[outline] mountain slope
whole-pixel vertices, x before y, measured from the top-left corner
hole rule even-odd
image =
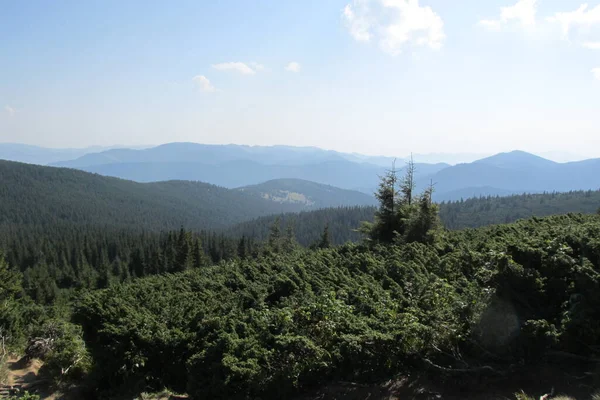
[[[217,164],[212,164],[197,162],[170,162],[114,163],[80,168],[93,173],[141,182],[152,182],[168,180],[189,180],[202,181],[229,188],[235,188],[258,184],[266,181],[278,179],[300,179],[351,190],[357,190],[371,195],[375,190],[378,183],[378,177],[386,172],[386,168],[364,163],[361,164],[345,160],[338,160],[302,165],[289,165],[277,164],[269,165],[247,160],[238,160]],[[441,170],[448,165],[442,164],[417,164],[417,177],[421,177]]]
[[[544,168],[553,166],[557,164],[556,162],[543,158],[539,156],[522,151],[517,150],[511,152],[501,153],[485,158],[477,160],[473,163],[480,164],[485,164],[498,167],[513,168]]]
[[[247,186],[237,189],[247,193],[252,193],[263,198],[271,200],[280,203],[302,204],[311,209],[345,206],[374,205],[376,202],[374,197],[361,192],[341,189],[334,187],[300,179],[277,179],[255,185]]]
[[[434,182],[436,191],[434,198],[439,201],[456,200],[466,198],[465,194],[505,195],[512,193],[524,193],[563,192],[578,190],[595,190],[600,188],[600,159],[594,159],[576,162],[562,163],[556,163],[537,156],[522,152],[502,153],[470,164],[461,164],[446,168],[425,178]]]
[[[305,207],[298,204],[282,204],[267,200],[251,193],[227,189],[205,183],[174,181],[144,184],[96,175],[75,170],[31,165],[4,161],[0,162],[0,226],[36,226],[53,227],[60,224],[109,226],[156,230],[175,229],[182,225],[195,229],[215,229],[260,216],[279,212],[300,211]]]

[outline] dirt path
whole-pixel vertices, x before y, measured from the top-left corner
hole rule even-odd
[[[0,389],[0,398],[16,392],[15,391],[22,393],[26,391],[39,394],[43,399],[50,400],[58,399],[55,395],[46,393],[48,382],[40,376],[39,371],[43,364],[40,360],[35,360],[29,361],[23,358],[10,357],[7,361],[8,375],[6,383]]]

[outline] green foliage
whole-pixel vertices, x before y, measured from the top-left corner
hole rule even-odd
[[[30,393],[26,390],[25,392],[19,395],[15,395],[11,396],[8,400],[41,400],[41,399],[40,395]]]
[[[279,212],[301,211],[304,207],[296,204],[279,204],[265,199],[254,193],[228,189],[200,182],[176,181],[141,183],[106,177],[70,169],[39,166],[0,160],[0,175],[2,182],[0,193],[0,228],[57,229],[74,229],[90,226],[123,229],[159,231],[177,229],[183,225],[190,229],[217,229],[257,217]]]
[[[332,245],[340,245],[349,241],[356,242],[360,241],[362,236],[356,230],[362,221],[373,220],[375,209],[371,207],[343,207],[318,210],[309,212],[291,213],[263,217],[236,225],[225,230],[226,234],[231,237],[251,239],[258,241],[266,241],[269,236],[271,227],[278,217],[283,227],[293,223],[295,238],[300,245],[308,247],[316,243],[321,239],[324,225],[329,226],[329,236]]]
[[[450,229],[475,228],[495,224],[501,224],[514,222],[518,220],[535,216],[540,217],[570,213],[578,213],[593,214],[597,212],[600,202],[600,191],[573,191],[562,193],[523,194],[503,197],[493,196],[474,198],[451,202],[441,202],[440,207],[440,217],[446,227]]]
[[[536,400],[536,399],[530,396],[529,396],[522,391],[520,392],[515,394],[515,396],[516,400]]]
[[[19,274],[9,268],[8,264],[5,260],[2,254],[0,252],[0,302],[4,302],[11,299],[15,298],[22,290],[21,285],[21,278]]]
[[[321,239],[318,244],[318,248],[325,249],[331,247],[331,244],[329,230],[329,225],[326,225],[322,234]]]
[[[425,355],[435,351],[433,346],[454,346],[459,339],[457,334],[462,328],[457,316],[465,312],[464,299],[473,304],[480,295],[474,290],[459,297],[458,288],[429,272],[413,259],[441,261],[433,248],[414,243],[405,249],[398,247],[389,252],[382,246],[372,254],[361,247],[351,246],[314,252],[275,253],[253,261],[231,263],[187,272],[182,275],[147,278],[128,285],[116,285],[106,290],[86,294],[77,305],[75,315],[83,327],[95,361],[96,377],[107,387],[153,385],[162,385],[178,391],[187,390],[198,398],[235,398],[246,395],[280,397],[335,376],[365,380],[396,371],[417,355]],[[443,331],[437,329],[440,324],[449,328]]]
[[[522,221],[517,224],[456,232],[440,232],[434,244],[416,242],[365,246],[352,244],[317,251],[259,252],[253,257],[171,275],[155,276],[82,294],[75,307],[75,320],[83,327],[84,337],[94,361],[93,374],[99,388],[169,389],[189,393],[195,398],[284,398],[299,390],[335,379],[367,382],[420,367],[419,360],[428,359],[443,365],[463,366],[460,357],[485,363],[485,354],[502,354],[508,364],[538,362],[550,349],[584,355],[600,344],[600,290],[600,220],[594,216],[570,215]],[[419,200],[414,207],[424,206]]]
[[[40,357],[44,363],[42,368],[43,372],[57,381],[62,382],[72,380],[80,380],[87,375],[91,366],[91,360],[83,340],[81,327],[61,320],[50,320],[33,332],[33,346],[42,346]]]
[[[389,171],[381,179],[379,190],[374,194],[380,204],[378,209],[375,213],[375,219],[373,223],[366,222],[360,230],[372,241],[380,243],[403,242],[411,242],[432,243],[434,238],[434,231],[439,227],[438,208],[432,201],[433,186],[426,190],[416,199],[414,195],[415,185],[414,177],[415,167],[411,159],[406,169],[405,175],[400,184],[399,192],[396,187],[398,180],[395,168]]]
[[[443,202],[438,205],[440,218],[444,227],[451,229],[475,228],[495,224],[511,223],[523,218],[538,217],[570,213],[569,212],[590,214],[599,213],[600,191],[575,191],[566,193],[527,194],[504,197],[494,196],[475,198],[452,202]],[[374,222],[376,207],[344,207],[319,210],[294,214],[284,214],[279,216],[283,225],[294,219],[295,232],[298,242],[303,246],[308,247],[319,240],[324,222],[329,225],[332,244],[340,245],[349,241],[359,242],[362,236],[356,230],[362,221]],[[266,240],[271,226],[277,216],[266,216],[230,227],[226,231],[229,236],[252,238],[259,241]]]

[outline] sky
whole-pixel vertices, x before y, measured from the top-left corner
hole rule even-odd
[[[0,6],[0,140],[51,147],[83,147],[93,145],[148,145],[179,141],[265,145],[315,146],[347,152],[394,156],[415,153],[493,153],[518,149],[543,154],[600,157],[600,0],[584,3],[580,0],[280,0],[153,1],[149,0],[35,1],[2,0]]]

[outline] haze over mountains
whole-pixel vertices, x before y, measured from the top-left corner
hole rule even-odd
[[[91,153],[96,153],[120,147],[122,146],[95,146],[83,148],[59,148],[55,149],[16,143],[0,143],[0,159],[4,160],[21,162],[34,164],[45,165],[62,161],[75,159]]]
[[[209,145],[190,143],[171,143],[145,149],[110,149],[102,151],[87,150],[87,155],[73,150],[54,150],[15,145],[0,145],[0,158],[79,169],[84,171],[141,182],[155,182],[173,180],[200,181],[228,188],[237,188],[262,184],[271,180],[269,190],[290,191],[290,184],[302,185],[305,191],[307,181],[342,189],[358,191],[371,195],[377,187],[379,176],[392,166],[393,157],[376,157],[336,152],[312,147],[273,146]],[[420,190],[431,183],[435,185],[435,199],[439,201],[493,195],[596,189],[600,188],[600,158],[574,162],[558,163],[523,151],[514,151],[480,159],[473,162],[454,165],[443,163],[419,163],[419,156],[415,156],[417,185]],[[407,160],[397,158],[396,165],[401,170]]]

